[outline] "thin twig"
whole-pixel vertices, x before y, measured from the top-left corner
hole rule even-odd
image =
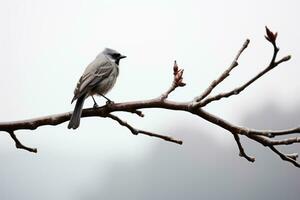
[[[292,134],[299,133],[300,131],[300,127],[295,127],[297,128],[293,128],[284,130],[257,130],[251,129],[253,130],[248,130],[248,134],[251,135],[261,135],[271,138],[277,136],[287,135]]]
[[[251,162],[254,162],[255,160],[255,158],[247,155],[245,152],[243,147],[240,141],[239,135],[235,133],[233,133],[233,135],[238,146],[240,152],[239,154],[240,156],[245,158],[246,159]]]
[[[219,100],[223,98],[227,98],[233,95],[237,95],[241,92],[258,79],[280,64],[280,63],[288,61],[291,57],[292,56],[288,56],[284,57],[277,62],[275,62],[276,57],[279,50],[275,45],[274,50],[272,61],[264,70],[259,73],[254,77],[247,82],[241,86],[236,88],[231,91],[225,93],[221,93],[217,95],[207,98],[203,101],[197,104],[198,107],[203,107],[212,102],[215,101]]]
[[[171,137],[154,133],[153,133],[146,131],[134,128],[134,127],[130,125],[125,121],[124,121],[118,117],[112,114],[109,114],[106,116],[116,121],[121,125],[127,127],[132,133],[132,134],[136,135],[141,134],[147,135],[153,137],[155,137],[166,140],[166,141],[176,143],[181,145],[183,142],[180,140],[175,139]]]
[[[300,137],[292,137],[294,138],[290,138],[278,140],[270,140],[270,144],[275,145],[288,145],[296,143],[300,143]]]
[[[30,152],[37,153],[37,149],[35,148],[28,147],[24,145],[20,142],[16,136],[13,131],[7,131],[10,135],[13,140],[14,140],[16,148],[22,149]]]
[[[292,163],[293,164],[297,167],[300,167],[300,162],[299,164],[296,160],[297,157],[293,156],[292,158],[290,154],[284,154],[279,151],[273,146],[269,146],[270,149],[274,152],[281,157],[281,159]]]
[[[196,100],[194,101],[199,102],[210,94],[214,88],[229,76],[231,71],[237,66],[238,66],[238,60],[240,56],[247,47],[251,40],[247,39],[246,40],[241,48],[238,52],[238,53],[231,64],[228,69],[223,72],[220,77],[213,81],[207,89],[199,96],[194,99]]]
[[[248,138],[261,144],[264,146],[269,147],[274,147],[272,142],[274,141],[272,140],[267,137],[263,136],[256,130],[255,131],[256,134],[248,134],[252,132],[252,130],[251,129],[245,128],[238,126],[234,125],[223,119],[219,117],[207,112],[200,108],[196,110],[192,110],[192,113],[214,124],[227,130],[231,133],[234,133],[240,135],[244,135],[248,137]],[[291,158],[295,158],[297,154],[295,153],[293,154],[286,154],[285,157]],[[291,162],[291,159],[282,159],[289,162]],[[295,165],[295,164],[296,163],[292,162],[295,166],[300,167],[300,166]],[[283,144],[286,140],[287,139],[283,139]],[[275,141],[277,142],[279,146],[279,141],[281,140]],[[266,131],[262,131],[262,133],[264,132]],[[297,132],[293,132],[293,134],[295,133]],[[299,130],[298,135],[300,132]]]
[[[285,154],[286,156],[294,160],[297,160],[298,156],[299,156],[298,153],[293,153],[289,154]]]
[[[142,111],[138,110],[134,109],[136,110],[129,110],[126,112],[130,112],[139,116],[140,117],[144,117],[145,116]]]

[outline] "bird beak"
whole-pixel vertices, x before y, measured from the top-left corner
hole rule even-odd
[[[126,56],[122,55],[118,58],[121,59],[126,58]]]

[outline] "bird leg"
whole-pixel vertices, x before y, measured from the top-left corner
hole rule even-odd
[[[102,94],[99,94],[107,100],[106,104],[108,105],[109,104],[114,104],[114,102]]]
[[[92,97],[92,98],[94,102],[93,108],[98,108],[99,107],[95,100],[93,96]]]

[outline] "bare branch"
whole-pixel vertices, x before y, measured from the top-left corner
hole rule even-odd
[[[255,135],[260,135],[272,138],[273,137],[283,135],[287,135],[296,133],[300,133],[300,127],[297,127],[295,128],[283,130],[275,130],[277,131],[269,130],[257,130],[251,129],[253,130],[248,130],[248,134]]]
[[[20,142],[16,136],[13,131],[8,131],[8,132],[13,140],[14,140],[16,148],[22,149],[30,152],[37,153],[37,149],[35,148],[28,147],[24,145]]]
[[[251,79],[247,82],[241,86],[234,89],[228,92],[219,94],[205,99],[199,103],[195,104],[195,106],[199,107],[203,107],[212,102],[215,101],[219,100],[223,98],[227,98],[233,95],[237,95],[249,86],[258,79],[280,64],[287,61],[291,59],[291,56],[286,56],[276,62],[276,58],[279,51],[279,49],[276,45],[275,39],[273,43],[272,41],[273,49],[274,49],[272,58],[271,59],[270,63],[266,68]],[[276,32],[276,37],[274,36],[276,40],[277,34]]]
[[[257,134],[260,132],[251,130],[251,129],[241,127],[234,125],[223,119],[212,114],[207,112],[200,108],[192,110],[192,113],[226,130],[233,134],[244,135],[253,140],[259,143],[272,149],[271,147],[275,147],[272,145],[279,145],[279,141],[270,140],[268,137],[262,136],[262,134]],[[283,156],[288,157],[288,159],[281,157],[284,160],[290,162],[290,158],[295,158],[297,154],[295,153],[293,154],[287,154]],[[239,140],[236,140],[236,141],[239,146]],[[293,162],[292,162],[295,166],[299,167]],[[252,134],[253,132],[257,133],[256,134]],[[290,140],[294,140],[296,139],[292,139]],[[285,140],[283,140],[283,144]],[[246,156],[241,155],[244,157]],[[264,132],[263,130],[262,133]],[[286,131],[281,131],[284,132]],[[295,133],[296,133],[296,132],[292,132]],[[239,148],[241,147],[240,145]]]
[[[128,112],[130,112],[139,116],[140,117],[144,117],[145,115],[141,112],[143,111],[137,110],[128,110]]]
[[[300,167],[300,165],[296,160],[296,159],[298,156],[291,155],[293,156],[290,155],[292,154],[284,154],[279,151],[273,146],[269,146],[270,149],[274,152],[281,157],[281,159],[289,162],[295,165],[296,167]]]
[[[199,102],[210,94],[214,88],[229,76],[231,71],[237,66],[238,66],[238,60],[243,51],[247,48],[250,42],[249,38],[248,40],[247,38],[242,47],[238,52],[238,53],[232,63],[227,70],[224,71],[218,79],[214,80],[206,90],[199,96],[194,99],[196,100],[194,101]],[[200,105],[199,103],[198,107]]]
[[[291,55],[287,55],[289,56],[286,56],[280,59],[279,61],[275,62],[275,64],[276,66],[282,63],[290,60],[291,59]]]
[[[204,110],[203,107],[211,102],[238,94],[250,85],[268,72],[284,62],[290,60],[291,56],[284,57],[277,61],[276,59],[279,49],[276,44],[277,34],[272,32],[266,26],[266,38],[273,46],[273,55],[269,64],[266,68],[240,87],[228,92],[219,94],[211,97],[208,96],[216,86],[222,82],[238,64],[237,62],[240,56],[250,43],[247,39],[228,69],[217,79],[211,83],[209,87],[199,96],[193,101],[189,102],[181,102],[171,101],[167,99],[170,93],[174,91],[178,87],[186,86],[183,82],[183,69],[179,69],[175,60],[173,68],[173,81],[171,87],[159,97],[152,99],[119,103],[108,104],[98,108],[83,109],[81,117],[108,117],[123,126],[129,129],[134,135],[142,134],[161,139],[178,144],[182,144],[182,141],[170,137],[142,130],[135,128],[112,113],[117,112],[127,112],[136,114],[142,117],[144,116],[141,109],[157,108],[185,112],[193,114],[201,118],[226,130],[234,136],[236,142],[240,152],[240,156],[251,162],[255,161],[254,157],[248,156],[243,147],[240,140],[240,136],[245,136],[249,139],[259,144],[269,148],[283,160],[287,161],[300,168],[300,164],[296,161],[298,153],[284,154],[274,147],[278,145],[290,145],[300,143],[300,137],[288,137],[292,134],[300,134],[300,127],[283,130],[257,130],[241,127],[233,124]],[[20,121],[6,122],[0,122],[0,131],[8,132],[14,141],[17,148],[23,149],[32,152],[37,152],[36,148],[31,148],[24,145],[20,142],[14,133],[18,130],[26,129],[33,130],[41,126],[50,125],[55,126],[70,120],[71,112],[64,113]],[[287,137],[283,139],[272,139],[280,136]]]
[[[294,160],[297,160],[298,156],[299,156],[298,153],[293,153],[289,154],[285,154],[286,156]]]
[[[127,127],[132,133],[132,134],[136,135],[141,134],[147,135],[153,137],[155,137],[166,140],[167,141],[179,144],[181,145],[183,142],[180,140],[175,139],[171,137],[158,134],[145,131],[138,129],[135,128],[130,125],[125,121],[124,121],[118,117],[114,115],[110,114],[109,114],[106,116],[116,121],[121,125]]]
[[[271,143],[273,145],[289,145],[295,143],[300,143],[300,137],[293,137],[295,138],[291,138],[279,140],[271,140],[270,144]]]
[[[239,155],[242,157],[246,158],[248,161],[253,162],[255,161],[255,158],[247,155],[244,150],[240,141],[239,135],[235,133],[233,133],[233,135],[238,146],[240,153]]]

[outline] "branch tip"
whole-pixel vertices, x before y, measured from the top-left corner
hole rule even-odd
[[[115,115],[111,114],[109,114],[106,116],[116,121],[121,125],[128,128],[134,136],[135,135],[142,134],[147,135],[152,137],[156,137],[162,139],[166,141],[175,143],[180,144],[182,144],[182,141],[180,140],[175,139],[169,136],[162,135],[146,131],[138,129],[135,128]]]
[[[298,157],[298,153],[293,153],[289,154],[285,154],[286,156],[296,161]]]
[[[286,56],[281,59],[283,62],[286,61],[287,61],[291,59],[291,55],[287,55],[289,56]]]
[[[239,155],[240,157],[244,157],[246,159],[250,162],[255,162],[255,158],[251,156],[248,156],[245,152],[243,147],[240,141],[239,135],[236,133],[234,133],[232,132],[233,135],[239,149],[239,153],[240,151]]]
[[[33,153],[37,153],[37,149],[35,148],[28,147],[22,144],[19,140],[14,133],[14,131],[7,131],[13,140],[14,140],[16,148],[25,150]]]

